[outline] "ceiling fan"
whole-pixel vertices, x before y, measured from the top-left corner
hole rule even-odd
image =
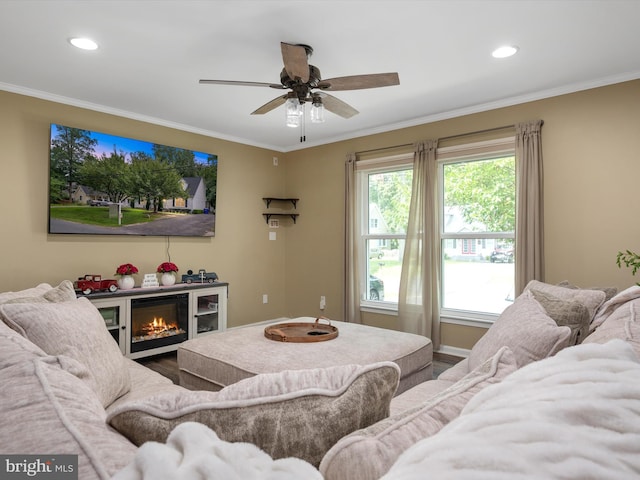
[[[323,108],[344,118],[349,118],[359,113],[356,109],[335,97],[324,92],[375,88],[388,86],[399,85],[399,77],[397,73],[387,73],[346,76],[323,80],[318,68],[308,63],[308,58],[313,52],[312,47],[302,44],[292,44],[281,42],[281,48],[284,67],[280,75],[280,84],[257,82],[201,79],[199,84],[216,84],[267,87],[282,90],[291,90],[287,94],[277,97],[255,110],[252,115],[264,114],[286,103],[287,109],[287,126],[298,126],[296,120],[302,113],[302,106],[307,102],[312,103],[311,121],[323,121]]]

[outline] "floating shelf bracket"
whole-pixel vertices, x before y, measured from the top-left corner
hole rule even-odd
[[[267,224],[269,224],[269,221],[271,217],[290,217],[293,221],[295,225],[297,218],[300,214],[291,214],[285,213],[287,214],[281,213],[262,213],[265,218]]]
[[[297,202],[300,200],[297,198],[286,198],[268,197],[263,198],[263,199],[266,203],[267,208],[269,208],[272,201],[278,201],[291,202],[294,208],[297,208]]]

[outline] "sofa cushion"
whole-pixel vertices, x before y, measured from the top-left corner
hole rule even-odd
[[[533,297],[531,291],[525,291],[506,309],[484,335],[473,347],[468,358],[469,369],[473,370],[483,363],[497,352],[502,346],[508,346],[513,352],[519,367],[552,355],[568,345],[571,334],[569,327],[559,326],[546,313],[540,304]]]
[[[78,479],[107,479],[130,462],[135,455],[136,447],[106,424],[104,409],[93,392],[82,379],[89,374],[86,368],[71,358],[47,356],[26,360],[0,370],[0,442],[2,454],[41,455],[78,454]]]
[[[599,307],[604,303],[606,296],[605,292],[601,290],[596,290],[572,288],[569,286],[561,286],[544,283],[536,280],[531,280],[526,286],[524,290],[525,292],[532,289],[552,295],[563,300],[570,300],[577,301],[583,304],[589,310],[590,322],[594,317]]]
[[[640,298],[632,301],[627,302],[618,308],[592,333],[582,342],[586,344],[593,343],[606,343],[614,339],[620,339],[625,341],[630,344],[640,359]]]
[[[575,345],[581,342],[587,336],[591,320],[589,311],[585,305],[575,300],[564,300],[551,294],[532,288],[531,291],[533,296],[542,306],[547,314],[560,326],[566,326],[570,328],[571,332],[569,345]]]
[[[66,280],[55,287],[51,287],[47,284],[41,284],[41,286],[21,292],[10,292],[13,294],[0,303],[55,303],[76,300],[76,294],[72,281]]]
[[[517,368],[515,357],[507,347],[503,347],[493,356],[458,382],[414,408],[383,420],[365,429],[357,431],[343,438],[331,448],[322,460],[319,469],[326,480],[364,480],[377,479],[386,472],[406,449],[422,439],[436,434],[445,425],[458,416],[465,404],[477,393],[487,386],[500,381]]]
[[[0,316],[12,328],[38,346],[49,355],[65,355],[75,359],[87,367],[91,375],[89,382],[105,407],[131,388],[129,372],[121,352],[106,328],[103,318],[97,309],[84,297],[72,301],[56,303],[20,303],[0,305]]]
[[[159,392],[146,398],[126,403],[109,411],[108,420],[112,426],[138,445],[150,440],[164,442],[173,428],[182,423],[195,421],[210,426],[223,441],[253,443],[275,459],[293,455],[317,466],[327,450],[341,438],[356,429],[363,428],[388,416],[390,403],[399,382],[399,368],[394,362],[382,362],[365,366],[348,365],[309,370],[297,370],[258,375],[235,383],[217,392],[176,390],[168,392]]]
[[[179,424],[170,434],[166,443],[148,442],[141,446],[132,462],[112,478],[112,480],[190,480],[194,479],[247,480],[322,480],[321,474],[310,464],[300,459],[292,457],[274,460],[255,445],[241,442],[230,443],[221,440],[214,431],[202,424],[193,422]]]
[[[551,358],[530,364],[512,374],[502,382],[484,389],[467,404],[459,417],[446,426],[438,435],[421,441],[405,451],[383,479],[387,480],[424,478],[466,480],[615,479],[637,479],[640,471],[640,364],[629,345],[618,339],[603,345],[583,344],[567,348]]]

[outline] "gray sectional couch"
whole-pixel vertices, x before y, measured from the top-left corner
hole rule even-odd
[[[611,292],[532,282],[473,348],[468,357],[435,380],[424,382],[394,397],[400,371],[393,362],[257,375],[215,392],[189,391],[133,361],[123,357],[107,331],[99,313],[84,297],[77,300],[70,281],[55,287],[45,284],[21,292],[0,292],[0,454],[77,454],[80,479],[189,478],[252,478],[399,479],[424,478],[427,471],[436,478],[638,478],[640,474],[640,323],[640,287],[634,286],[610,298]]]

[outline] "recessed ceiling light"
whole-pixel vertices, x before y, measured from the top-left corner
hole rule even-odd
[[[97,43],[92,40],[88,38],[83,38],[78,37],[74,38],[71,38],[69,41],[72,45],[78,48],[86,50],[96,50],[98,47]]]
[[[514,46],[503,46],[498,48],[492,52],[492,56],[495,58],[505,58],[509,57],[513,55],[518,52],[518,47]]]

